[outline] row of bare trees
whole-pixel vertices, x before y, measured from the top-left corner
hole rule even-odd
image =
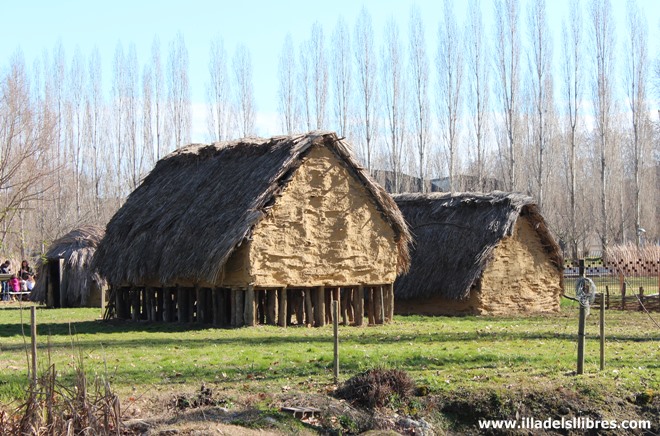
[[[497,186],[501,189],[528,193],[536,199],[570,255],[577,256],[579,250],[606,246],[612,243],[657,240],[660,235],[657,217],[660,210],[659,181],[658,120],[651,109],[652,97],[647,88],[654,80],[660,88],[660,57],[655,79],[649,70],[648,27],[635,0],[628,1],[626,27],[616,29],[610,0],[592,0],[587,4],[573,0],[559,32],[550,32],[546,0],[537,0],[522,8],[520,0],[499,0],[492,6],[493,26],[486,26],[484,18],[491,6],[470,0],[464,22],[458,19],[451,0],[445,0],[435,36],[429,40],[419,7],[412,6],[405,35],[393,17],[380,30],[374,28],[369,10],[362,8],[351,29],[341,17],[334,26],[331,43],[323,47],[324,38],[318,22],[311,27],[310,39],[299,43],[298,57],[291,36],[286,37],[279,64],[279,107],[282,129],[289,133],[316,128],[333,129],[352,140],[367,169],[389,169],[395,192],[403,187],[403,173],[418,177],[418,190],[429,189],[422,180],[441,176],[447,180],[439,185],[451,191],[484,190]],[[331,116],[319,115],[329,99],[336,110]],[[328,91],[326,97],[318,98],[319,89]],[[324,59],[333,59],[330,69]]]
[[[459,19],[450,0],[445,1],[434,32],[427,32],[420,8],[412,6],[408,20],[389,19],[382,29],[375,29],[369,11],[364,7],[352,23],[340,18],[329,33],[319,22],[311,26],[308,40],[295,42],[290,34],[284,39],[277,69],[277,102],[282,134],[329,128],[350,139],[366,168],[391,170],[395,191],[401,188],[404,174],[417,176],[420,190],[428,189],[423,180],[445,177],[447,190],[483,190],[495,187],[533,194],[553,229],[572,255],[596,241],[601,245],[637,240],[638,233],[650,241],[660,237],[658,185],[660,152],[651,109],[650,83],[660,84],[660,65],[652,72],[645,21],[635,1],[629,1],[627,27],[615,30],[610,0],[573,1],[558,41],[549,30],[546,1],[537,0],[522,11],[519,0],[499,0],[493,7],[493,26],[485,25],[491,6],[470,0],[464,22]],[[190,142],[193,116],[188,49],[180,33],[164,47],[155,37],[148,58],[139,62],[135,45],[118,43],[111,63],[111,79],[104,79],[100,53],[96,50],[85,56],[78,49],[69,57],[60,43],[29,66],[18,51],[0,77],[0,252],[24,257],[43,251],[42,245],[83,222],[105,223],[158,160],[172,150]],[[229,55],[221,37],[210,40],[206,103],[207,139],[214,141],[258,134],[251,53],[241,44]]]

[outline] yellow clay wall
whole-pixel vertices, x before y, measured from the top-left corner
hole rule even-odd
[[[256,287],[276,287],[286,285],[292,287],[305,287],[329,285],[381,284],[394,282],[396,274],[397,248],[393,229],[382,217],[366,190],[349,172],[338,158],[326,147],[314,146],[267,216],[254,229],[252,240],[241,253],[247,256],[247,262],[234,258],[227,266],[228,273],[231,268],[239,273],[246,265],[250,279]],[[229,282],[234,279],[227,274]]]
[[[504,238],[494,251],[494,258],[488,265],[483,274],[481,284],[481,290],[477,295],[479,302],[479,313],[490,315],[502,315],[514,313],[537,312],[554,312],[559,311],[561,290],[560,281],[561,274],[552,263],[545,252],[538,234],[533,228],[529,220],[521,215],[514,228],[512,237]]]

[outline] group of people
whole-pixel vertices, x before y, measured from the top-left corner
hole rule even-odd
[[[11,274],[11,277],[7,280],[2,280],[2,301],[9,301],[12,292],[21,295],[20,293],[26,293],[31,292],[34,287],[35,283],[34,271],[30,266],[27,260],[23,260],[18,273],[13,273],[11,269],[11,262],[7,259],[0,267],[0,274]]]

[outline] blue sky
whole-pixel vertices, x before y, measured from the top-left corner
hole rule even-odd
[[[164,58],[169,43],[179,31],[183,34],[189,53],[193,103],[203,103],[205,84],[208,79],[208,52],[211,40],[218,35],[222,38],[230,58],[237,44],[244,43],[251,52],[257,108],[262,118],[272,117],[276,109],[277,81],[277,63],[285,35],[290,32],[296,45],[309,37],[312,24],[317,20],[323,25],[327,42],[340,15],[347,21],[351,29],[362,6],[366,6],[373,18],[375,34],[378,43],[386,21],[391,15],[397,19],[403,38],[407,35],[409,11],[412,4],[419,4],[425,24],[430,56],[434,56],[437,25],[443,7],[440,0],[422,1],[385,0],[360,2],[343,0],[329,2],[299,1],[160,1],[118,0],[103,2],[71,0],[49,1],[25,1],[4,2],[0,9],[3,19],[0,28],[0,68],[5,68],[11,55],[20,47],[29,66],[45,50],[51,51],[57,41],[61,38],[68,60],[78,46],[86,57],[96,45],[102,56],[104,80],[109,81],[112,75],[112,62],[117,42],[121,40],[125,48],[131,43],[135,44],[140,64],[147,61],[154,36],[159,35]],[[660,44],[660,0],[640,0],[639,5],[648,20],[650,56],[655,60]],[[561,22],[566,15],[568,1],[550,1],[548,7],[550,24],[555,41],[560,39]],[[626,1],[612,0],[618,40],[623,39]],[[205,140],[198,135],[205,130],[203,125],[194,127],[193,140]],[[459,17],[463,15],[466,1],[457,1],[455,8]],[[483,1],[485,15],[492,15],[492,1]],[[526,11],[526,1],[522,0],[522,11]],[[260,131],[261,135],[279,132]]]

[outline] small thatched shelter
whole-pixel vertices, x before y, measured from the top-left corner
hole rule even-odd
[[[287,325],[295,313],[298,324],[322,325],[331,318],[331,300],[340,300],[343,322],[361,324],[366,300],[370,321],[378,323],[391,318],[393,310],[393,283],[398,273],[406,270],[409,262],[408,245],[410,238],[405,222],[392,198],[374,182],[353,156],[347,143],[330,132],[313,132],[303,135],[267,139],[249,138],[207,145],[192,145],[173,152],[160,161],[110,221],[95,258],[100,272],[111,284],[115,313],[119,318],[208,323],[236,326],[263,322]]]
[[[91,268],[91,264],[98,245],[104,234],[104,229],[98,226],[88,225],[73,230],[52,243],[37,269],[38,280],[30,296],[31,300],[47,304],[50,307],[101,307],[102,301],[102,290],[105,285],[104,281],[96,271]]]
[[[495,315],[528,312],[547,312],[558,311],[562,286],[562,260],[560,248],[552,237],[538,208],[528,196],[495,192],[491,194],[458,193],[404,194],[394,197],[409,226],[414,239],[410,272],[398,278],[395,286],[396,312],[402,314],[482,314]]]

